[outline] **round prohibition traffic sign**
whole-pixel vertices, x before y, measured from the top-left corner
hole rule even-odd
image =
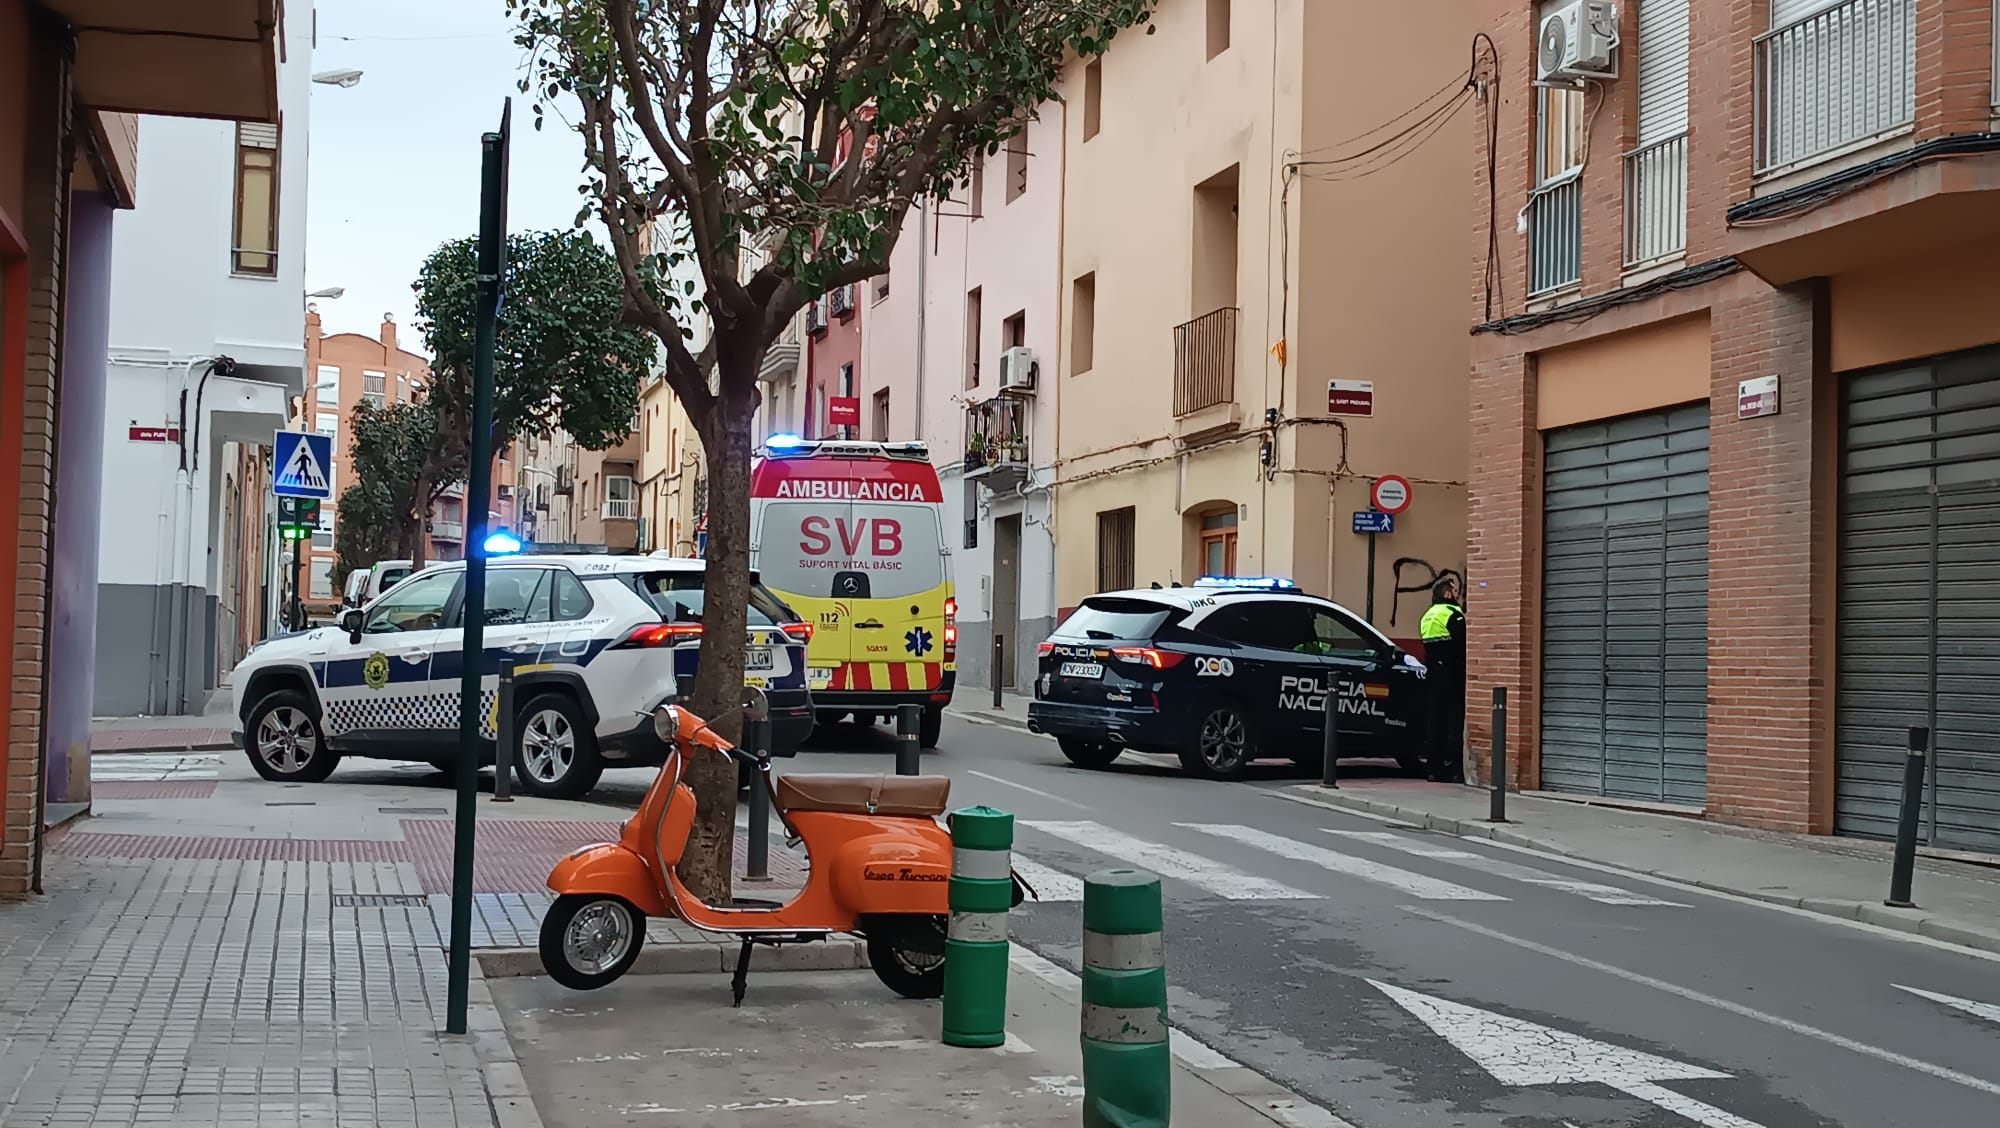
[[[1392,514],[1399,514],[1410,506],[1412,498],[1412,489],[1408,479],[1398,475],[1385,475],[1374,482],[1371,491],[1371,503],[1376,509]]]

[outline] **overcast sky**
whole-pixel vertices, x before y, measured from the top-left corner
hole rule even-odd
[[[554,120],[539,134],[515,85],[523,70],[522,52],[513,43],[504,0],[317,0],[318,41],[313,70],[359,68],[366,73],[356,87],[312,86],[308,215],[307,290],[344,286],[343,298],[316,300],[327,332],[374,333],[385,310],[403,327],[402,344],[420,353],[411,286],[422,260],[442,241],[476,232],[480,135],[497,126],[504,97],[516,97],[509,216],[512,231],[570,227],[580,204],[581,139]]]

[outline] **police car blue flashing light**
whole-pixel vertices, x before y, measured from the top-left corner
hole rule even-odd
[[[521,553],[523,545],[520,539],[505,531],[496,531],[488,536],[483,543],[484,554],[488,556],[510,555]]]
[[[1226,577],[1204,576],[1197,580],[1193,586],[1200,588],[1219,588],[1269,590],[1289,590],[1296,589],[1295,581],[1280,577]]]
[[[796,434],[775,434],[766,439],[765,443],[766,449],[774,451],[800,449],[806,445],[806,440]]]

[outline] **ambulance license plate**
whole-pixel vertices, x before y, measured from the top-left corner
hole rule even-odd
[[[1102,676],[1104,667],[1099,663],[1089,662],[1062,662],[1058,672],[1061,677],[1068,677],[1090,679],[1098,679]]]
[[[833,679],[833,669],[829,667],[809,667],[808,672],[808,685],[810,689],[824,689],[830,687]]]

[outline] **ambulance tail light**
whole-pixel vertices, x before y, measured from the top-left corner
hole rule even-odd
[[[783,629],[786,634],[794,640],[802,644],[809,644],[814,632],[814,624],[806,622],[784,624]]]
[[[1118,647],[1112,649],[1112,656],[1117,659],[1144,665],[1154,669],[1167,669],[1178,665],[1186,657],[1182,653],[1147,647]]]
[[[662,623],[637,627],[610,648],[623,650],[671,647],[687,641],[698,640],[702,634],[702,625],[694,623]]]
[[[943,660],[948,663],[955,662],[958,637],[958,630],[956,621],[957,603],[955,597],[947,597],[944,608],[943,645]]]

